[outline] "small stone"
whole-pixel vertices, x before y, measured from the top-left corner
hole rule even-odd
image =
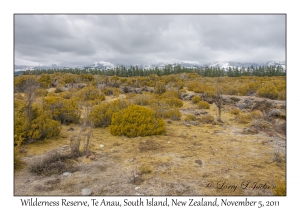
[[[83,189],[82,190],[82,194],[83,196],[87,196],[91,195],[92,191],[90,189],[86,188],[85,188]]]
[[[66,176],[72,176],[72,173],[70,172],[65,172],[61,175]]]
[[[136,189],[134,190],[137,190],[141,188],[138,186],[134,188]]]
[[[170,141],[168,141],[168,144],[170,144]]]
[[[195,160],[195,163],[201,166],[201,168],[203,164],[201,160]]]
[[[100,144],[100,148],[104,147],[104,145],[102,144]]]

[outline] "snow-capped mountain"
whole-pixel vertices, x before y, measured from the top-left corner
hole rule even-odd
[[[92,64],[90,64],[79,66],[65,66],[54,64],[50,65],[32,66],[19,65],[15,65],[15,72],[28,70],[32,70],[55,69],[63,69],[76,68],[81,70],[86,69],[102,69],[106,70],[116,68],[114,67],[124,66],[125,68],[129,68],[132,66],[136,66],[140,68],[147,69],[156,69],[154,68],[163,69],[169,65],[175,67],[179,65],[185,68],[199,68],[208,66],[209,67],[218,67],[222,69],[228,70],[230,67],[234,68],[238,67],[239,69],[243,67],[246,68],[252,66],[255,68],[259,66],[282,66],[285,71],[286,68],[285,61],[271,61],[264,63],[246,63],[229,61],[213,62],[206,64],[200,64],[199,62],[187,61],[165,62],[159,62],[140,65],[142,64],[122,65],[116,65],[109,62],[103,61],[99,61]]]
[[[87,68],[98,69],[111,69],[115,68],[115,65],[109,62],[104,61],[101,61],[97,62],[92,63],[94,64],[86,65],[82,66],[82,68],[87,69]]]

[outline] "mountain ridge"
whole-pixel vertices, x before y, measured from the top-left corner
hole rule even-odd
[[[106,70],[111,69],[122,66],[126,68],[130,68],[130,66],[136,66],[140,68],[147,69],[152,69],[156,68],[162,69],[166,66],[170,65],[173,67],[180,65],[186,68],[195,68],[214,67],[223,69],[227,70],[230,68],[247,68],[251,66],[255,67],[262,66],[281,66],[285,71],[286,67],[285,61],[270,61],[263,63],[246,62],[224,61],[220,61],[212,62],[205,64],[200,64],[199,62],[191,61],[187,61],[165,62],[159,62],[147,64],[120,65],[116,65],[106,61],[97,61],[92,64],[73,66],[60,65],[56,64],[34,66],[20,65],[14,64],[14,72],[21,71],[32,70],[55,69],[64,69],[77,68],[81,70],[86,69],[102,69]]]

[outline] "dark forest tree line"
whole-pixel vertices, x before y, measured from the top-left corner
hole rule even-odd
[[[75,68],[63,69],[32,70],[27,70],[22,73],[25,75],[31,75],[52,74],[56,72],[78,74],[87,74],[100,75],[125,77],[140,76],[148,76],[154,74],[160,76],[181,73],[196,73],[202,76],[211,77],[216,77],[227,76],[231,77],[250,76],[284,76],[287,74],[281,66],[256,66],[258,67],[251,66],[247,68],[229,67],[227,71],[223,68],[217,67],[207,67],[209,66],[198,68],[187,68],[180,65],[173,66],[171,65],[167,65],[163,68],[156,67],[151,69],[147,69],[136,66],[132,66],[128,68],[124,66],[116,67],[112,69],[82,69]]]

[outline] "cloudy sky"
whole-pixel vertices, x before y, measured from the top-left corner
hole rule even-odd
[[[285,15],[14,15],[14,21],[15,65],[43,65],[56,64],[73,66],[91,64],[98,61],[104,61],[116,64],[146,64],[160,62],[187,61],[202,64],[215,61],[254,62],[259,63],[276,60],[285,61]]]

